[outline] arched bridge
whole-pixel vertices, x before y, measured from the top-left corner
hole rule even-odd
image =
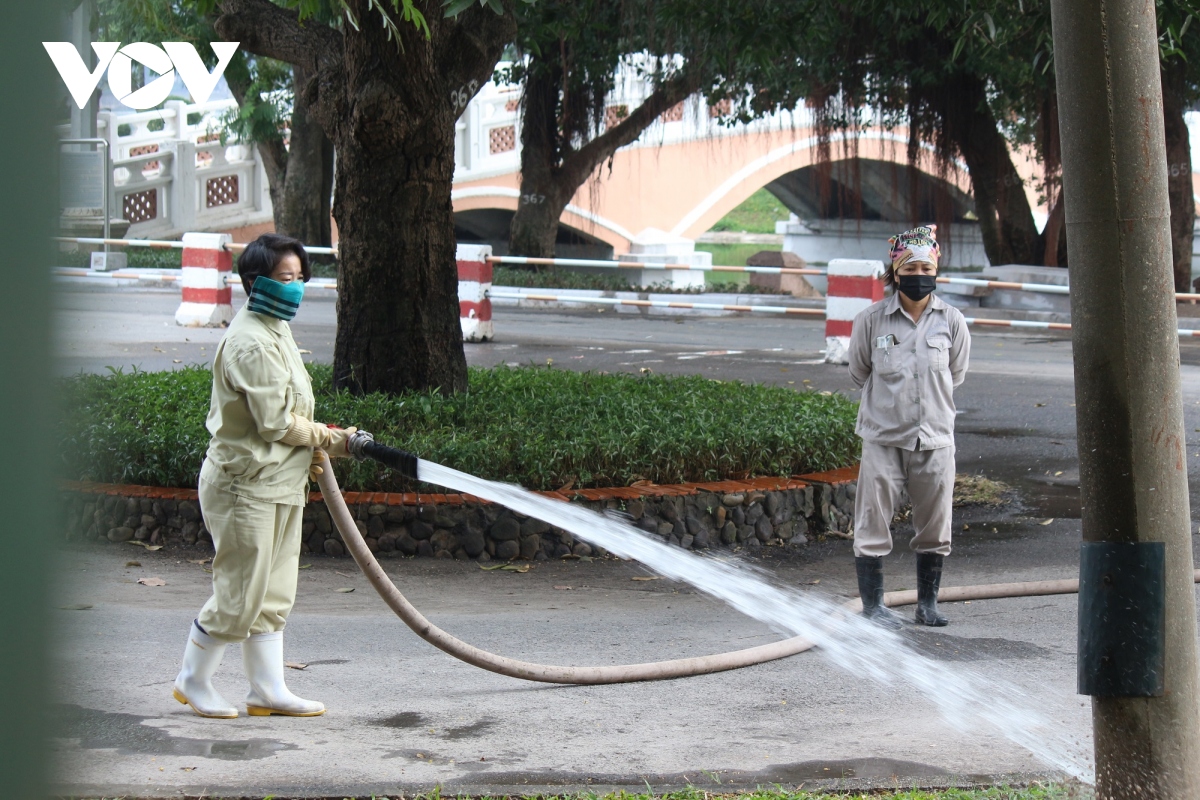
[[[854,257],[857,249],[879,258],[887,236],[914,221],[952,220],[949,247],[952,263],[984,263],[966,168],[954,162],[939,176],[931,153],[923,150],[915,174],[907,159],[907,130],[867,127],[852,139],[837,134],[828,143],[828,158],[823,161],[812,114],[804,109],[747,124],[721,125],[717,110],[694,97],[663,115],[633,144],[622,149],[578,190],[560,219],[558,256],[595,256],[637,251],[639,242],[664,238],[694,240],[759,189],[768,188],[800,221],[787,226],[789,233],[823,236],[839,255]],[[499,253],[506,252],[509,224],[520,202],[538,202],[538,197],[521,197],[519,88],[488,84],[472,101],[458,123],[455,182],[452,195],[458,239],[491,243]],[[636,107],[650,88],[635,80],[625,80],[609,102],[612,109]],[[1018,168],[1026,178],[1031,204],[1044,215],[1033,187],[1039,167],[1029,158],[1018,158]]]

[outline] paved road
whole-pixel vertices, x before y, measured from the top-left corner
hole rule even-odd
[[[445,791],[505,793],[610,786],[656,789],[690,783],[712,789],[780,782],[808,786],[904,786],[1049,774],[1047,767],[1020,748],[975,725],[959,733],[939,718],[931,702],[899,683],[887,688],[838,670],[815,653],[734,673],[656,684],[601,687],[538,687],[474,670],[424,645],[392,618],[348,560],[313,558],[301,577],[299,601],[289,629],[288,658],[311,666],[288,675],[295,689],[326,702],[331,712],[319,719],[200,721],[170,699],[168,690],[188,623],[208,592],[201,551],[110,548],[67,550],[62,559],[62,605],[91,604],[89,611],[60,611],[62,792],[168,796],[188,794],[331,796],[412,793],[440,783]],[[698,654],[768,642],[772,632],[684,585],[630,579],[646,575],[638,565],[620,562],[540,563],[527,574],[481,572],[474,564],[395,560],[385,564],[400,586],[436,623],[471,642],[511,656],[548,662],[609,664]],[[970,509],[956,516],[956,547],[945,578],[948,585],[1065,577],[1076,574],[1080,530],[1069,339],[976,333],[972,373],[960,392],[959,471],[978,471],[1014,484],[1021,501],[1002,510]],[[498,342],[467,347],[472,364],[553,362],[559,368],[686,373],[850,392],[846,372],[819,363],[823,329],[813,322],[751,318],[676,321],[613,313],[499,311]],[[1010,681],[1087,751],[1090,732],[1088,708],[1074,693],[1075,598],[1062,596],[949,605],[954,623],[947,629],[905,633],[919,650],[991,682]],[[67,372],[117,366],[156,369],[207,361],[221,332],[175,328],[173,291],[62,292],[60,295],[61,370]],[[772,579],[808,590],[847,596],[854,592],[849,544],[838,540],[786,554],[775,550],[763,565]],[[307,302],[293,330],[314,359],[330,360],[334,329],[332,302]],[[1189,464],[1200,463],[1200,346],[1183,345]],[[888,559],[889,588],[912,587],[912,557],[901,551]],[[244,691],[235,647],[217,678],[231,700]],[[136,579],[163,576],[166,587],[141,587]]]

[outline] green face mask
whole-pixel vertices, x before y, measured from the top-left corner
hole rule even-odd
[[[304,294],[305,284],[300,279],[285,284],[263,276],[255,279],[248,300],[248,306],[251,311],[287,321],[291,320],[295,317]]]

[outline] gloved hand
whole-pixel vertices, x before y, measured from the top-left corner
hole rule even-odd
[[[315,482],[319,479],[316,477],[324,473],[322,466],[326,459],[326,455],[322,449],[314,448],[312,459],[309,469],[309,477],[310,481]]]
[[[291,427],[280,440],[283,444],[324,449],[330,457],[347,457],[349,454],[346,448],[346,443],[352,433],[357,431],[356,426],[344,429],[330,426],[317,422],[313,422],[293,414]]]
[[[351,456],[347,449],[347,443],[351,435],[358,431],[357,427],[342,428],[326,426],[329,436],[329,443],[324,448],[331,458],[343,458]]]

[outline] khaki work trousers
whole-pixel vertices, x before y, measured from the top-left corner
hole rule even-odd
[[[948,555],[951,549],[951,521],[955,466],[955,447],[911,451],[864,441],[855,498],[854,551],[856,556],[874,557],[886,555],[892,551],[891,522],[903,491],[907,489],[912,507],[912,519],[916,533],[908,545],[915,552]]]
[[[250,500],[200,480],[199,499],[206,526],[213,538],[215,553],[212,564],[213,593],[200,612],[198,621],[202,629],[215,639],[229,643],[240,642],[252,635],[282,630],[295,601],[300,550],[303,507]]]

